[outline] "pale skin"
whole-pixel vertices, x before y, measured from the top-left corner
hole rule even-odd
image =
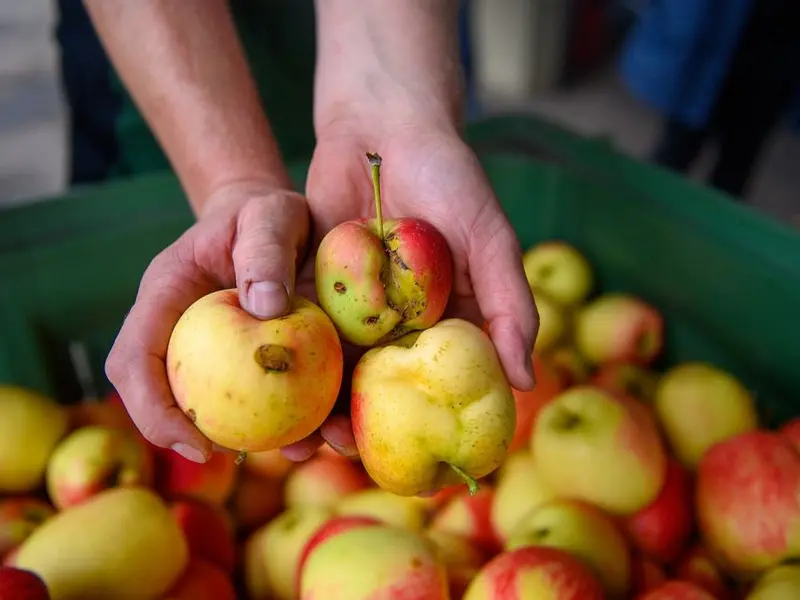
[[[294,291],[313,299],[313,250],[325,233],[343,220],[375,216],[366,150],[380,153],[384,162],[382,177],[384,218],[411,216],[428,220],[443,233],[454,255],[454,294],[447,315],[487,322],[510,384],[525,391],[534,385],[530,356],[538,325],[536,309],[524,275],[519,244],[475,156],[459,136],[462,88],[457,35],[457,2],[446,0],[361,0],[356,11],[352,0],[316,0],[317,50],[314,108],[314,124],[317,142],[304,195],[293,190],[249,71],[225,0],[86,0],[86,6],[114,65],[166,153],[185,190],[198,222],[154,259],[142,278],[136,301],[122,327],[106,363],[107,374],[143,435],[158,447],[170,447],[193,461],[205,462],[214,448],[176,406],[168,384],[164,360],[169,336],[179,316],[195,299],[222,287],[238,287],[241,306],[262,320],[283,314]],[[306,460],[324,440],[345,455],[356,452],[348,417],[331,416],[316,434],[282,450],[291,460]]]

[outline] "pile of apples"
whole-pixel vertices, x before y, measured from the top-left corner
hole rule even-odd
[[[526,251],[523,264],[540,313],[540,332],[531,360],[538,385],[530,392],[510,388],[487,330],[458,319],[442,319],[452,284],[452,263],[445,240],[432,225],[413,219],[382,220],[377,155],[369,156],[378,217],[339,225],[322,241],[316,262],[318,303],[297,297],[289,315],[258,322],[241,309],[235,289],[203,297],[184,314],[173,333],[167,358],[168,376],[177,404],[213,442],[232,451],[215,453],[204,463],[152,445],[136,430],[117,395],[67,408],[29,389],[0,387],[0,600],[140,599],[145,600],[659,600],[800,600],[800,506],[800,418],[775,431],[760,425],[752,394],[733,375],[707,363],[687,362],[658,373],[655,366],[664,345],[664,322],[657,308],[628,293],[594,294],[593,268],[578,249],[562,241],[546,241]],[[291,463],[279,450],[319,429],[345,387],[359,456],[345,458],[325,443],[305,462]],[[367,349],[346,387],[342,341]]]

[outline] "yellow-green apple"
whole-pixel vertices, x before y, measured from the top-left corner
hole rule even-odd
[[[655,589],[668,580],[667,576],[662,566],[650,559],[639,554],[636,554],[631,557],[631,597],[638,598],[648,592]]]
[[[640,597],[636,600],[718,600],[702,588],[689,582],[677,580],[671,580],[664,583]]]
[[[354,515],[352,516],[334,516],[322,524],[307,541],[304,546],[299,557],[297,567],[297,589],[299,589],[300,581],[300,577],[305,566],[306,561],[310,553],[321,543],[330,538],[353,528],[366,526],[383,525],[386,524],[377,519],[372,517]]]
[[[477,490],[476,480],[491,474],[502,462],[515,433],[515,407],[513,395],[493,344],[487,334],[474,324],[461,319],[445,319],[426,330],[410,334],[389,344],[367,350],[355,367],[352,386],[351,416],[355,440],[364,466],[371,477],[379,486],[396,494],[410,496],[433,491],[465,480],[473,492]]]
[[[665,481],[657,497],[650,505],[623,520],[624,528],[632,545],[642,553],[662,563],[671,563],[677,559],[686,546],[694,527],[694,500],[692,480],[689,472],[674,459],[670,459]]]
[[[711,553],[727,571],[742,579],[751,579],[786,560],[800,555],[800,452],[778,433],[760,430],[743,433],[716,444],[705,453],[697,469],[696,490],[696,510],[699,529]]]
[[[372,517],[384,523],[412,531],[421,531],[425,524],[427,517],[426,505],[423,499],[412,497],[400,496],[382,489],[370,488],[356,492],[344,497],[333,507],[336,514],[340,516],[361,516]]]
[[[178,406],[210,440],[223,447],[241,452],[273,450],[305,438],[318,428],[331,411],[338,395],[342,379],[343,361],[341,344],[334,325],[322,309],[306,298],[294,295],[289,313],[279,318],[260,320],[241,309],[237,289],[227,289],[212,293],[199,299],[183,313],[172,332],[167,350],[166,363],[170,386]]]
[[[462,598],[469,584],[487,561],[490,555],[470,540],[460,535],[444,531],[427,530],[426,536],[434,545],[439,559],[444,565],[447,572],[451,598]]]
[[[512,388],[516,411],[516,424],[514,437],[509,448],[510,453],[529,446],[533,426],[539,411],[544,405],[566,388],[566,384],[563,377],[556,373],[538,354],[534,353],[531,358],[536,381],[535,389],[528,391],[523,391]]]
[[[559,600],[605,600],[606,596],[602,586],[585,564],[565,551],[553,548],[529,546],[497,555],[484,566],[470,584],[462,600],[508,600],[512,599]]]
[[[234,569],[236,557],[236,550],[233,525],[227,512],[220,507],[197,500],[191,499],[182,499],[171,503],[170,508],[173,516],[183,532],[187,541],[190,559],[204,560],[217,566],[227,574],[232,574]]]
[[[298,591],[296,574],[303,549],[310,538],[332,515],[331,510],[320,507],[304,507],[288,509],[253,533],[247,538],[244,548],[244,578],[248,596],[252,600],[296,600]]]
[[[180,579],[166,595],[162,600],[236,600],[236,591],[230,578],[225,572],[216,565],[200,559],[191,559]]]
[[[170,450],[154,447],[155,460],[156,488],[165,498],[172,499],[190,497],[221,505],[231,497],[236,483],[238,471],[234,457],[229,453],[213,453],[210,459],[204,463],[193,462]]]
[[[134,598],[157,600],[173,586],[184,570],[188,561],[188,549],[186,539],[165,503],[150,489],[139,487],[119,487],[106,490],[80,504],[57,514],[43,523],[19,548],[14,561],[15,566],[35,572],[44,580],[54,600],[101,598],[105,600],[120,600]]]
[[[86,426],[72,432],[58,444],[49,460],[46,473],[47,492],[54,505],[61,510],[78,504],[108,488],[122,486],[149,486],[153,484],[154,470],[152,446],[131,429],[124,429],[101,426]]]
[[[535,352],[544,354],[556,347],[565,339],[569,329],[569,320],[564,308],[551,299],[544,293],[537,291],[534,295],[539,318],[539,327],[535,343]]]
[[[279,514],[284,509],[284,482],[279,479],[273,479],[259,476],[247,471],[242,471],[239,476],[232,496],[228,504],[233,516],[236,529],[241,533],[251,532]]]
[[[652,402],[658,378],[655,372],[646,367],[632,363],[623,362],[602,365],[591,379],[592,385],[606,389],[614,393],[622,394],[646,402]]]
[[[624,516],[634,514],[655,501],[665,481],[667,466],[666,453],[654,420],[648,407],[641,402],[591,386],[578,386],[565,391],[546,405],[538,416],[530,445],[541,478],[557,495],[588,501],[615,515]]]
[[[280,479],[286,476],[293,469],[296,464],[284,456],[279,449],[266,451],[248,453],[242,465],[244,469],[262,477]]]
[[[10,567],[0,567],[0,600],[51,600],[51,597],[46,586],[40,577],[35,573],[31,571]]]
[[[675,455],[687,467],[694,469],[708,449],[716,443],[730,438],[742,432],[754,430],[759,424],[752,396],[735,377],[710,364],[695,362],[676,365],[662,376],[656,388],[654,405],[664,433]]]
[[[700,541],[691,546],[675,563],[673,570],[675,577],[681,580],[690,582],[707,590],[716,600],[727,600],[732,599],[730,585],[724,572],[716,563],[708,550]]]
[[[630,362],[646,365],[651,363],[659,354],[662,349],[664,329],[662,316],[657,310],[641,299],[627,294],[609,293],[603,295],[581,308],[575,316],[574,329],[574,340],[577,348],[591,363],[598,364],[618,362]]]
[[[612,518],[593,505],[573,500],[557,500],[531,511],[523,518],[505,545],[506,550],[514,550],[528,546],[542,546],[560,549],[569,553],[585,563],[602,584],[609,598],[623,599],[630,589],[631,577],[630,550],[622,533]]]
[[[30,390],[8,385],[0,385],[0,494],[17,494],[32,491],[42,483],[47,463],[54,448],[68,430],[69,419],[67,410],[50,398]]]
[[[567,307],[576,306],[584,301],[592,289],[594,278],[590,264],[579,250],[567,242],[559,240],[549,240],[540,243],[526,251],[523,256],[523,264],[528,283],[534,292],[544,292],[560,305]]]
[[[51,505],[44,501],[34,497],[11,497],[0,500],[0,559],[2,559],[9,553],[16,548],[26,539],[46,520],[53,516],[56,511]]]
[[[578,385],[587,382],[592,372],[592,367],[573,345],[569,344],[559,346],[549,351],[546,355],[545,360],[550,367],[564,382],[566,386]]]
[[[285,504],[290,507],[314,505],[321,506],[333,506],[342,498],[357,491],[367,488],[371,483],[363,471],[353,462],[343,457],[334,457],[322,455],[318,455],[300,464],[287,477],[285,489]]]
[[[315,265],[316,292],[321,306],[334,322],[343,340],[359,346],[371,346],[396,339],[411,331],[425,329],[435,324],[442,316],[448,302],[452,286],[453,272],[452,256],[444,236],[429,222],[414,218],[401,218],[383,221],[379,180],[380,156],[369,153],[368,158],[371,166],[376,212],[375,219],[357,219],[341,223],[327,233],[318,247]]]
[[[387,525],[354,527],[328,538],[311,550],[307,557],[301,576],[300,598],[304,600],[320,599],[333,600],[364,600],[376,598],[402,598],[410,600],[450,600],[446,570],[432,543],[420,534]]]
[[[433,531],[442,531],[461,535],[489,553],[495,553],[501,549],[502,545],[492,524],[491,517],[492,506],[495,498],[494,488],[484,484],[479,491],[474,495],[465,490],[454,497],[435,514],[430,522],[429,529]]]
[[[745,600],[795,600],[800,598],[800,566],[794,564],[789,565],[784,565],[774,568],[763,575],[747,595]]]
[[[550,487],[542,481],[531,453],[526,450],[516,452],[510,455],[499,473],[490,517],[493,528],[500,540],[504,543],[515,532],[520,521],[531,511],[557,498]]]

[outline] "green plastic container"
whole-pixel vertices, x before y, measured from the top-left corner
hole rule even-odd
[[[778,422],[800,413],[800,236],[796,231],[696,184],[620,154],[603,139],[588,139],[530,117],[504,117],[474,124],[467,132],[524,247],[549,238],[561,238],[576,244],[593,262],[603,291],[625,291],[638,294],[664,311],[668,326],[668,344],[661,367],[683,360],[707,360],[739,375],[755,393],[767,421]],[[139,278],[151,259],[191,224],[192,216],[180,188],[171,173],[122,181],[75,192],[54,200],[0,211],[0,381],[36,388],[69,403],[83,392],[70,357],[71,345],[86,348],[95,381],[104,391],[103,362],[119,327],[136,294]],[[301,187],[307,164],[294,164],[290,172]]]

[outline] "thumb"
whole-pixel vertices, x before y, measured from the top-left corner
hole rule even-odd
[[[289,310],[294,289],[296,263],[308,239],[308,214],[305,199],[297,193],[281,192],[253,198],[244,205],[238,214],[236,234],[232,252],[232,258],[241,307],[260,319],[269,319],[283,315]]]

